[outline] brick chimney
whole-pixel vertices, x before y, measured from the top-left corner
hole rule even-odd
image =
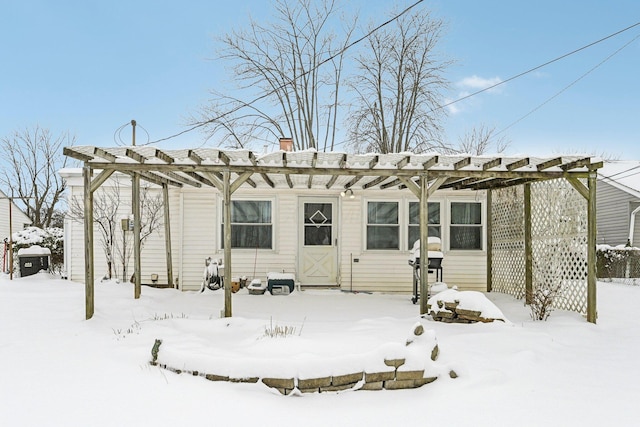
[[[280,146],[280,150],[289,152],[293,151],[293,142],[292,138],[280,138],[279,140]]]

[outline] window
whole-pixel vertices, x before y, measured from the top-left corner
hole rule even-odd
[[[367,240],[366,245],[367,249],[399,249],[399,227],[398,202],[368,202],[367,215]]]
[[[481,203],[473,203],[451,202],[451,209],[450,242],[450,249],[455,250],[482,250],[482,207]]]
[[[231,248],[272,249],[272,244],[273,227],[272,220],[272,205],[271,201],[231,201]],[[221,247],[224,247],[224,222],[222,226],[221,238],[222,242]]]
[[[333,238],[332,233],[332,225],[333,203],[304,203],[304,246],[331,246]]]
[[[409,209],[408,241],[407,242],[409,251],[413,248],[414,243],[420,238],[419,215],[420,207],[418,202],[409,202]],[[428,202],[428,236],[441,237],[440,214],[440,202]]]

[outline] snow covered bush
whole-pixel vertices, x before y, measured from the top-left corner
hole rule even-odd
[[[531,293],[530,300],[530,304],[531,316],[533,320],[547,320],[553,309],[555,299],[561,294],[561,283],[537,288]]]
[[[620,245],[615,247],[607,245],[598,245],[596,250],[597,268],[597,278],[609,281],[616,279],[620,279],[626,283],[632,284],[636,284],[638,278],[640,278],[640,249],[635,247],[626,246]]]
[[[64,231],[60,228],[49,228],[43,229],[36,227],[28,227],[12,234],[13,243],[13,248],[14,254],[17,254],[18,250],[23,248],[27,248],[34,245],[38,245],[44,248],[48,248],[51,252],[50,267],[51,272],[55,274],[62,274],[64,267]],[[14,255],[14,271],[18,271],[18,258]]]

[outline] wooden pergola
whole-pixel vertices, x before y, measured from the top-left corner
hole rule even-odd
[[[89,146],[64,147],[65,155],[83,162],[84,194],[85,272],[86,318],[92,318],[94,310],[93,194],[115,171],[132,177],[132,208],[134,220],[134,297],[139,298],[141,291],[140,234],[140,179],[160,186],[163,190],[168,279],[172,284],[172,274],[168,187],[207,186],[216,188],[222,194],[225,218],[230,218],[232,194],[242,186],[273,188],[353,188],[408,189],[418,198],[420,209],[419,220],[421,241],[427,241],[427,200],[437,189],[488,190],[488,205],[491,205],[491,190],[530,184],[535,182],[564,178],[587,200],[588,238],[587,321],[596,323],[596,274],[595,270],[596,222],[596,186],[597,170],[603,165],[599,159],[581,156],[562,156],[550,158],[452,155],[399,153],[389,154],[352,154],[310,151],[293,152],[281,151],[260,155],[248,150],[195,149],[167,150],[139,146],[104,148]],[[224,282],[232,283],[231,221],[224,221]],[[420,264],[420,314],[428,312],[426,298],[428,285],[427,263]],[[488,220],[487,285],[491,290],[491,224]],[[232,316],[231,286],[225,286],[225,317]],[[420,245],[420,259],[427,260],[427,245]],[[531,286],[531,271],[527,271],[527,287]]]

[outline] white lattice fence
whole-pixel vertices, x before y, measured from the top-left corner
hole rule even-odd
[[[524,196],[523,187],[519,186],[493,191],[492,196],[492,290],[512,295],[517,298],[523,298],[525,294],[525,257],[524,234]]]
[[[587,202],[564,178],[531,184],[531,225],[532,275],[534,291],[542,286],[561,285],[561,292],[554,304],[554,308],[586,313],[587,279]],[[517,298],[524,298],[526,293],[525,284],[525,267],[524,186],[520,186],[493,191],[491,212],[492,220],[492,287],[494,291],[510,294]]]
[[[539,286],[561,285],[560,295],[553,304],[555,308],[586,313],[587,305],[587,233],[588,229],[586,201],[564,178],[531,184],[533,280],[534,291]]]

